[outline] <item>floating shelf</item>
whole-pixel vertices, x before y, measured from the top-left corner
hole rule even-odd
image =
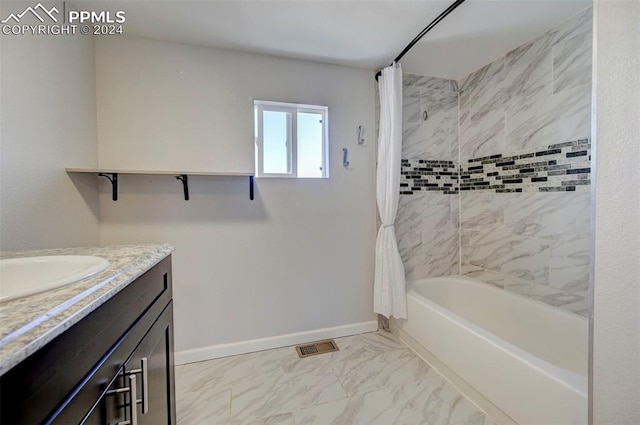
[[[112,198],[115,202],[118,198],[118,177],[120,174],[139,175],[170,175],[182,182],[185,202],[189,200],[188,176],[209,176],[232,177],[249,177],[249,194],[250,200],[254,200],[254,175],[247,173],[219,172],[176,171],[160,170],[133,170],[109,169],[67,168],[66,173],[73,173],[94,174],[98,176],[107,178],[112,183]]]

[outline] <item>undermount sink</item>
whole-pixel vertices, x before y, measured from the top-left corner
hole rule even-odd
[[[30,257],[0,260],[0,302],[8,301],[53,289],[76,282],[99,273],[108,267],[109,262],[101,257],[72,255]]]

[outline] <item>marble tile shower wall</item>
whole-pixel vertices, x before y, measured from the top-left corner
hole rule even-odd
[[[503,159],[489,160],[480,176],[487,185],[503,184],[507,189],[517,187],[521,193],[499,193],[466,189],[472,185],[463,171],[461,194],[461,273],[481,275],[483,279],[497,285],[579,313],[585,313],[589,277],[590,181],[590,127],[592,12],[590,8],[577,15],[475,72],[460,81],[460,160],[466,170],[482,165],[477,159],[501,154]],[[508,165],[499,172],[513,174],[494,181],[494,161]],[[524,152],[535,153],[533,158],[513,159]],[[528,161],[534,165],[502,171]]]
[[[555,28],[513,50],[502,57],[472,73],[460,81],[460,156],[462,160],[521,150],[538,150],[552,144],[588,138],[590,134],[592,13],[590,8]]]
[[[581,314],[587,314],[587,293],[589,277],[590,126],[592,11],[591,7],[458,81],[408,75],[404,79],[402,184],[396,227],[399,246],[408,279],[463,273],[479,277],[493,284]],[[474,189],[476,178],[492,188]],[[487,169],[480,173],[468,173],[469,169],[482,165]],[[515,164],[496,166],[513,160]]]
[[[407,279],[412,279],[455,274],[460,273],[459,252],[459,202],[458,193],[459,166],[458,157],[458,86],[456,81],[444,79],[411,75],[403,75],[403,140],[401,190],[396,226],[399,250],[404,263]]]

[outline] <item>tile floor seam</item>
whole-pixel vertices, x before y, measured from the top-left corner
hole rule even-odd
[[[421,406],[416,405],[416,404],[412,399],[412,398],[406,391],[406,390],[402,388],[406,386],[405,385],[401,385],[399,389],[402,394],[406,397],[409,405],[414,409],[419,412],[424,419],[425,423],[425,425],[432,425],[428,423],[428,418],[422,413]],[[432,378],[426,378],[435,380],[436,377]]]
[[[335,372],[335,371],[332,370],[331,372],[335,378],[338,384],[342,389],[346,397],[338,400],[341,400],[348,399],[349,397],[349,396],[344,386]],[[324,404],[323,402],[322,404]]]
[[[232,389],[229,389],[228,392],[229,396],[229,400],[227,412],[227,416],[226,420],[229,425],[231,422],[231,411],[232,395]]]

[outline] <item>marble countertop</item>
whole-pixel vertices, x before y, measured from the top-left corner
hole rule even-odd
[[[5,302],[0,304],[0,376],[59,335],[100,306],[133,281],[166,257],[175,249],[170,244],[150,244],[121,246],[51,249],[32,251],[0,252],[0,259],[52,255],[90,255],[102,257],[110,261],[107,269],[93,276],[63,287],[26,297]]]

